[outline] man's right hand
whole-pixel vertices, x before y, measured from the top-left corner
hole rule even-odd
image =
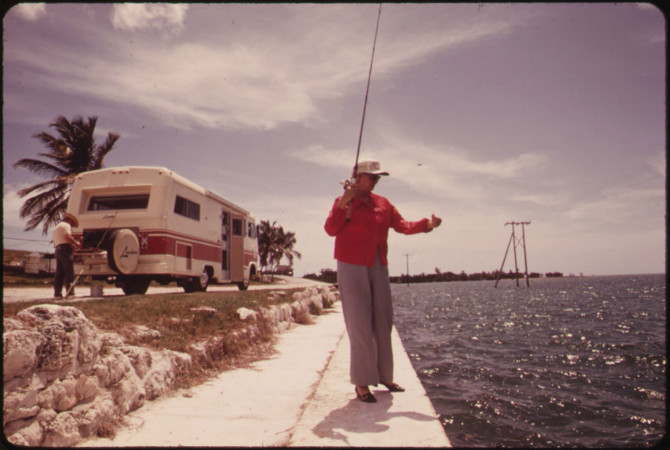
[[[345,192],[338,203],[338,207],[344,210],[357,194],[357,187],[355,183],[349,183],[347,187],[345,188]]]

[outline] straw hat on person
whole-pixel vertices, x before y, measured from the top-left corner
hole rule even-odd
[[[382,171],[380,165],[379,161],[371,160],[367,160],[365,161],[359,161],[357,168],[357,174],[367,174],[376,175],[387,176],[390,174],[386,171]]]
[[[78,227],[79,225],[78,219],[72,214],[68,212],[67,211],[64,215],[63,221],[64,220],[70,220],[72,224],[73,227]]]

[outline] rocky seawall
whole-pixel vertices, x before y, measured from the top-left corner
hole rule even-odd
[[[225,353],[231,337],[213,336],[206,341],[194,344],[188,353],[153,349],[127,344],[121,334],[99,330],[80,310],[70,306],[43,304],[22,310],[13,318],[4,320],[3,342],[4,346],[3,370],[4,392],[3,425],[5,437],[13,444],[22,446],[69,447],[77,444],[81,439],[100,434],[120,417],[163,395],[171,390],[179,374],[189,370],[196,359],[213,359]],[[253,310],[241,308],[236,312],[246,325],[233,338],[252,341],[261,334],[261,327],[270,328],[273,333],[280,333],[295,324],[309,322],[309,317],[319,313],[339,300],[338,292],[327,286],[318,286],[294,293],[292,302]],[[136,333],[155,334],[159,331],[137,326]],[[215,314],[216,310],[200,308],[193,311],[200,314]]]

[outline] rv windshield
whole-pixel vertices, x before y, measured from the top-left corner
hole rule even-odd
[[[136,194],[134,195],[99,196],[92,197],[89,203],[88,207],[88,211],[114,210],[135,209],[147,209],[149,198],[149,194]]]

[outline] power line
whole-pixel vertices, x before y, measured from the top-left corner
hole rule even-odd
[[[49,243],[52,241],[34,239],[18,238],[7,237],[3,237],[3,239],[12,240],[26,241],[33,242]]]
[[[52,241],[43,240],[22,238],[6,237],[2,236],[4,240],[17,241],[15,244],[11,244],[14,250],[23,250],[27,246],[34,245],[33,242],[41,246],[45,246],[51,248],[52,244]],[[5,250],[8,247],[5,245]]]

